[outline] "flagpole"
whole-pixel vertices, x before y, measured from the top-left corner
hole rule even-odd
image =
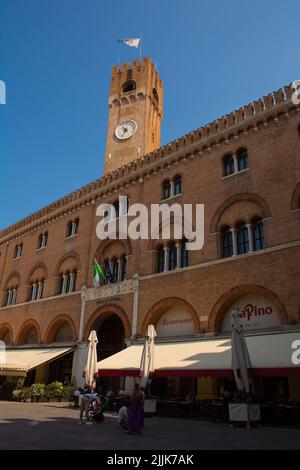
[[[142,65],[142,36],[140,36],[140,40],[139,53],[139,57],[140,65]]]

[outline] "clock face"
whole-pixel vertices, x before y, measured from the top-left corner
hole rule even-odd
[[[115,131],[115,134],[117,138],[123,140],[129,138],[136,132],[137,128],[137,124],[135,121],[131,120],[127,120],[125,121],[124,121],[118,125]]]

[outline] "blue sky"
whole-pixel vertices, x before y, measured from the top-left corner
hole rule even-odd
[[[271,91],[300,78],[300,0],[216,0],[212,2],[201,0],[84,0],[0,0],[0,79],[7,83],[7,105],[0,105],[0,229],[5,227],[77,188],[102,175],[108,112],[107,106],[111,69],[114,64],[137,58],[136,50],[116,43],[118,38],[143,36],[143,55],[151,55],[157,65],[165,86],[164,115],[162,134],[162,145]]]

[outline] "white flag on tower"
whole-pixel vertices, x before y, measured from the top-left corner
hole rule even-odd
[[[139,48],[140,38],[133,38],[131,39],[119,39],[118,42],[122,43],[131,47]]]

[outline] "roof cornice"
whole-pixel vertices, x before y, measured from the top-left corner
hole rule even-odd
[[[12,239],[19,238],[29,232],[65,216],[73,213],[84,206],[94,204],[96,200],[113,194],[130,185],[138,183],[142,179],[186,160],[198,157],[205,153],[225,146],[252,132],[256,133],[272,124],[278,126],[284,120],[288,119],[292,110],[300,111],[300,106],[293,104],[291,98],[294,92],[293,85],[291,84],[236,110],[151,152],[134,161],[122,166],[118,169],[74,191],[1,231],[0,232],[0,245],[7,243]]]

